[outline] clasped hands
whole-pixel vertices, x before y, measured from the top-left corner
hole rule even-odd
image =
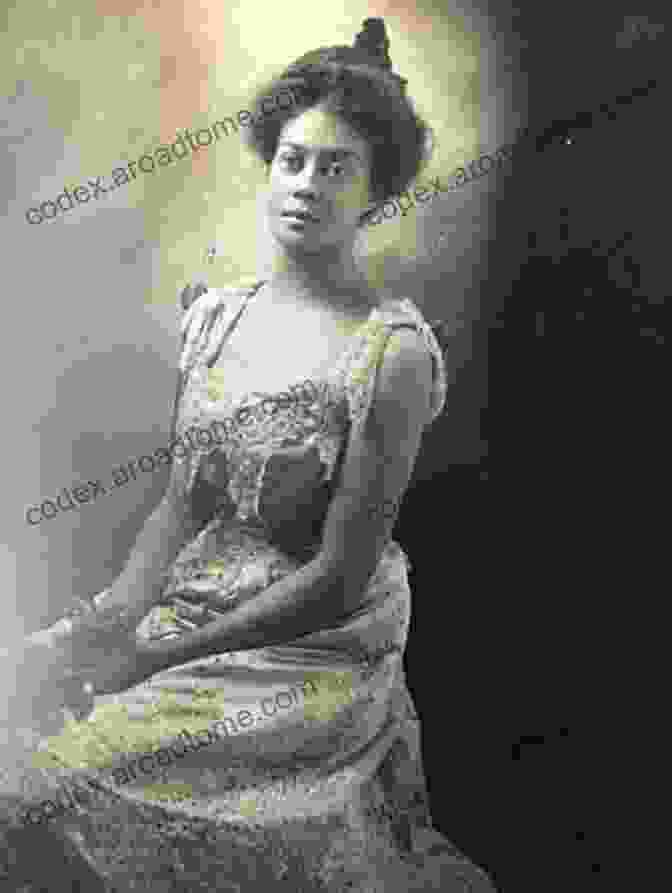
[[[136,627],[115,621],[124,602],[106,597],[99,607],[71,620],[63,619],[48,628],[26,636],[17,649],[1,652],[23,671],[17,675],[18,697],[32,703],[33,712],[42,706],[51,712],[65,706],[79,716],[86,715],[94,705],[94,696],[121,692],[141,683],[165,667],[160,649],[147,646],[136,634]],[[270,456],[265,466],[261,494],[262,514],[273,519],[273,526],[280,526],[290,520],[298,504],[314,498],[315,488],[323,478],[324,467],[315,444],[301,447],[280,448]],[[178,511],[188,517],[189,502],[184,491],[184,468],[173,472],[169,497]],[[212,483],[218,483],[216,469],[212,468]]]
[[[112,623],[109,611],[86,615],[71,622],[60,620],[51,627],[26,636],[18,648],[5,651],[3,656],[10,658],[19,671],[16,676],[17,697],[34,712],[52,712],[65,706],[78,717],[85,715],[92,709],[95,695],[110,694],[128,689],[150,677],[156,671],[155,659],[136,637],[134,628],[129,632],[125,627]]]

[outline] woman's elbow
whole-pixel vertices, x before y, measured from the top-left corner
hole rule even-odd
[[[339,614],[350,614],[361,606],[368,584],[376,569],[377,562],[371,561],[354,561],[343,556],[321,552],[317,559],[320,573],[330,594],[330,600],[337,608]]]

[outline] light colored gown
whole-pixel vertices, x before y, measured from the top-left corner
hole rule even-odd
[[[485,874],[432,828],[420,751],[420,724],[405,682],[403,659],[410,619],[409,563],[401,547],[390,538],[368,585],[363,606],[337,626],[278,646],[199,659],[161,673],[120,695],[97,697],[89,717],[41,740],[37,768],[23,771],[22,786],[35,822],[45,807],[54,822],[78,822],[96,865],[124,890],[131,879],[136,890],[312,891],[484,893],[495,889]],[[420,332],[433,359],[432,419],[442,411],[447,384],[442,354],[430,328],[413,302],[388,300],[376,307],[325,381],[300,383],[288,394],[248,395],[232,405],[211,367],[218,351],[262,283],[238,288],[209,290],[183,314],[182,383],[176,404],[174,432],[179,438],[198,429],[218,432],[220,441],[174,452],[188,467],[189,493],[206,515],[216,500],[217,514],[182,551],[170,569],[161,601],[142,622],[138,633],[148,637],[179,635],[183,629],[207,622],[310,560],[317,553],[323,521],[352,423],[369,410],[380,352],[394,330],[408,325]],[[297,504],[281,524],[266,511],[264,470],[288,447],[304,447],[303,460],[286,466],[296,480]],[[208,484],[208,462],[226,468],[227,489]]]

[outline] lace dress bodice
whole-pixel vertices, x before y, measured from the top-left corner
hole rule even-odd
[[[185,448],[173,451],[174,461],[186,465],[187,490],[195,516],[205,522],[195,539],[185,545],[169,572],[161,601],[145,621],[141,631],[151,637],[175,636],[212,620],[243,598],[250,597],[314,557],[320,544],[323,524],[353,422],[368,410],[374,389],[377,364],[394,329],[411,326],[421,333],[434,360],[433,419],[441,412],[445,399],[445,373],[442,352],[431,330],[416,307],[409,300],[389,301],[373,309],[367,321],[355,332],[341,358],[321,381],[300,381],[283,393],[251,393],[232,401],[227,395],[214,363],[223,342],[231,333],[262,282],[244,288],[207,291],[192,304],[182,319],[183,348],[180,362],[181,382],[175,407],[174,436]],[[278,486],[283,495],[281,502],[271,497]],[[387,547],[400,552],[398,545],[389,543]]]

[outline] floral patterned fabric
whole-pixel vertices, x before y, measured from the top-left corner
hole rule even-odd
[[[419,721],[406,685],[402,660],[410,621],[408,562],[399,544],[389,540],[368,586],[362,607],[339,625],[275,647],[215,656],[173,668],[122,694],[97,698],[87,721],[72,722],[40,744],[43,768],[33,768],[32,803],[67,777],[96,778],[96,786],[76,809],[86,820],[87,846],[100,870],[123,888],[142,890],[311,891],[484,893],[494,889],[486,875],[432,828],[421,758]],[[393,331],[408,325],[421,333],[434,360],[432,419],[444,408],[446,384],[442,353],[420,312],[411,301],[384,301],[354,335],[341,360],[324,381],[299,383],[286,394],[249,394],[234,403],[228,400],[214,364],[220,348],[262,283],[205,293],[184,313],[180,387],[174,423],[176,437],[220,423],[227,436],[185,451],[188,487],[196,511],[211,518],[180,553],[168,573],[162,599],[139,626],[139,636],[178,636],[213,619],[309,561],[319,547],[321,528],[351,427],[365,416],[371,404],[378,365]],[[138,771],[142,756],[161,748],[173,754],[147,774]],[[177,754],[175,744],[181,729],[201,744]],[[72,822],[73,810],[52,821]],[[141,759],[131,771],[131,754]],[[134,859],[121,863],[129,849]]]

